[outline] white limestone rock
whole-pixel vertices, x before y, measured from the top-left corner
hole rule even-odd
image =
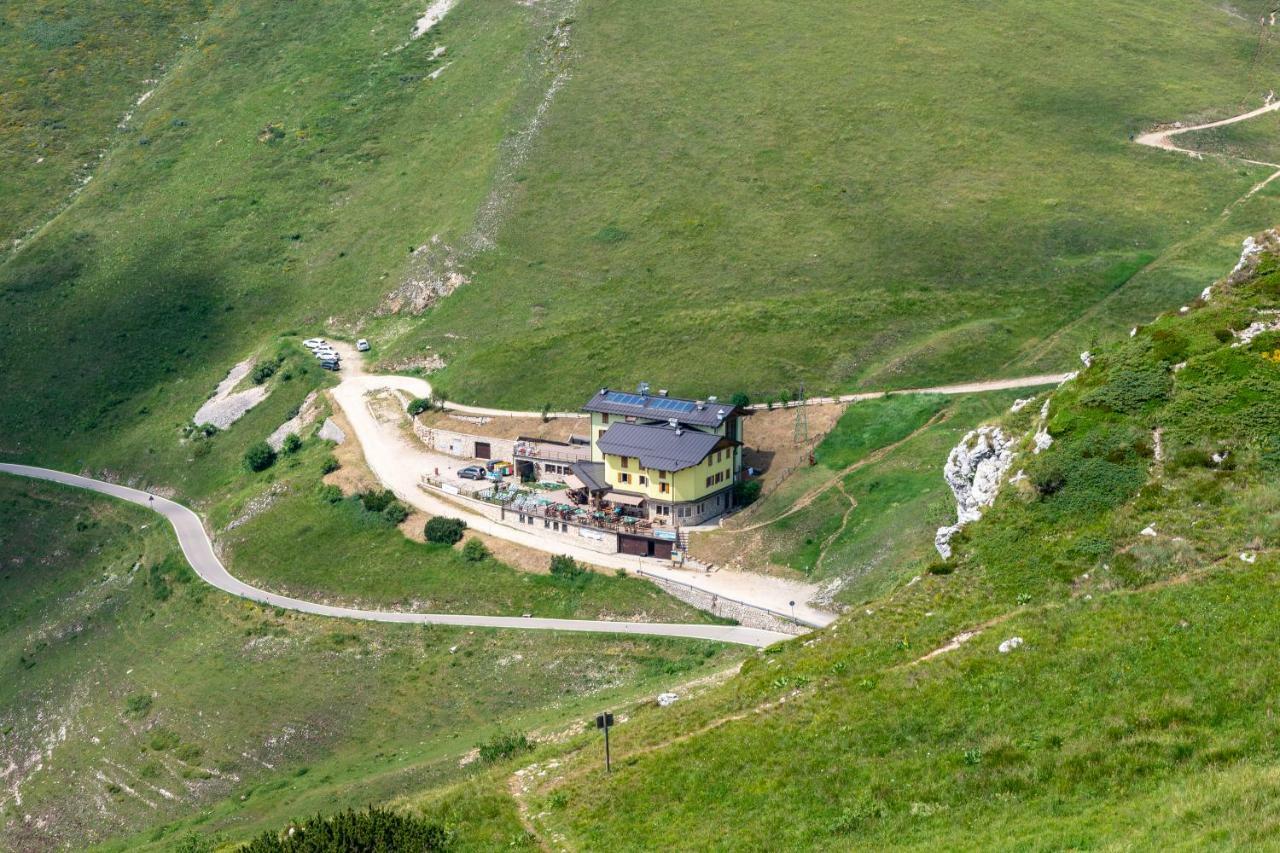
[[[984,426],[967,434],[951,452],[944,467],[943,475],[957,502],[957,522],[953,525],[939,528],[935,536],[935,546],[944,560],[951,556],[950,540],[961,527],[980,518],[983,510],[994,502],[1001,480],[1009,468],[1015,455],[1011,449],[1012,443],[997,426]]]
[[[1020,636],[1014,636],[1000,643],[998,650],[1000,654],[1007,654],[1020,647],[1025,643]]]

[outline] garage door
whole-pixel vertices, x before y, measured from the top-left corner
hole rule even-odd
[[[619,534],[619,549],[621,553],[638,556],[647,556],[651,555],[651,551],[652,541],[638,537]]]
[[[477,441],[475,444],[475,457],[481,459],[491,459],[491,446],[489,442],[483,442]]]

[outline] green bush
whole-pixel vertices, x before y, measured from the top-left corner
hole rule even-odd
[[[414,398],[408,405],[407,411],[412,416],[416,416],[431,409],[431,401],[426,398]]]
[[[509,758],[520,753],[531,751],[534,747],[525,734],[521,733],[498,733],[486,741],[478,745],[479,759],[486,764]]]
[[[125,715],[138,719],[146,717],[150,711],[153,703],[153,699],[149,694],[143,693],[137,693],[128,697],[125,704]]]
[[[244,456],[244,465],[250,472],[260,472],[272,466],[276,460],[276,454],[266,442],[262,441],[250,446]]]
[[[383,516],[393,525],[398,525],[405,521],[410,515],[410,511],[404,504],[397,500],[394,500],[386,506],[382,512]]]
[[[741,481],[735,483],[733,490],[735,505],[742,507],[751,506],[760,496],[762,488],[762,482],[757,479],[753,480]]]
[[[439,544],[454,545],[463,538],[463,533],[467,525],[462,519],[438,516],[428,520],[424,529],[426,541]]]
[[[448,849],[450,840],[449,833],[439,825],[422,818],[372,807],[362,812],[349,810],[327,818],[318,815],[300,823],[293,823],[283,832],[264,832],[242,848],[242,853],[357,853],[381,851],[413,851],[421,853]]]
[[[319,489],[319,494],[322,500],[330,504],[337,504],[343,500],[343,494],[341,490],[338,486],[330,484],[322,484]]]
[[[745,408],[750,405],[751,402],[749,396],[743,392],[737,392],[732,395],[730,399],[731,404],[737,407]]]
[[[550,572],[552,576],[569,579],[577,579],[589,575],[589,571],[576,562],[575,558],[565,555],[553,555],[550,561]]]
[[[302,439],[295,433],[290,433],[285,438],[282,445],[282,451],[287,454],[293,454],[302,448]]]
[[[357,497],[368,512],[380,513],[387,509],[396,499],[392,491],[383,489],[359,492]]]
[[[180,739],[177,733],[167,728],[160,727],[153,730],[149,742],[150,748],[155,751],[164,751],[172,749],[176,747],[180,744]]]
[[[480,539],[474,537],[469,539],[463,544],[462,553],[464,559],[469,562],[482,562],[490,556],[490,551]]]
[[[254,384],[261,384],[274,375],[278,367],[278,363],[274,361],[261,362],[253,369],[251,377]]]
[[[340,469],[341,465],[334,454],[329,454],[321,461],[321,474],[326,475],[331,473]]]

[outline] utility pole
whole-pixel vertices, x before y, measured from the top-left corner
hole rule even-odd
[[[804,403],[805,397],[803,381],[799,387],[793,436],[796,446],[808,446],[810,439],[807,412],[807,407]]]

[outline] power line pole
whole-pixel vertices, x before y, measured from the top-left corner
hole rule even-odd
[[[804,386],[802,382],[799,387],[793,435],[795,444],[799,446],[808,446],[810,439],[807,412],[807,407],[804,403],[805,398]]]

